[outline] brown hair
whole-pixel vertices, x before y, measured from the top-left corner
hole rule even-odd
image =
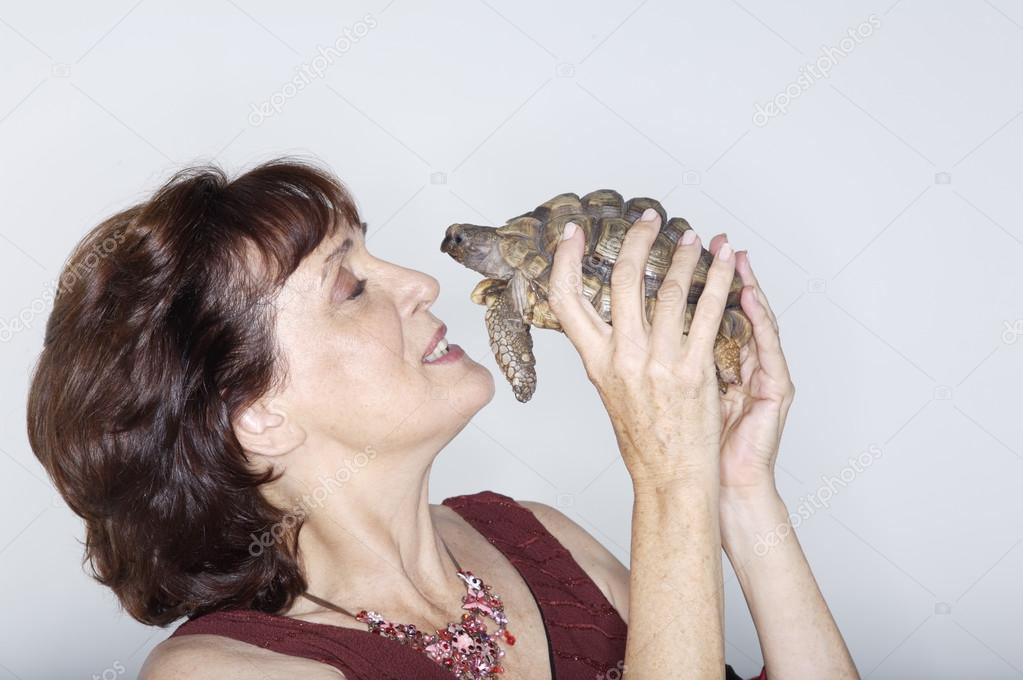
[[[306,587],[297,559],[297,528],[267,549],[251,550],[254,538],[286,520],[286,513],[272,506],[257,489],[272,478],[272,471],[254,472],[231,427],[238,412],[283,382],[285,371],[275,345],[271,299],[302,259],[338,228],[358,228],[358,211],[344,185],[329,172],[305,161],[279,157],[230,180],[216,165],[198,166],[179,171],[150,198],[103,221],[81,240],[65,265],[28,395],[28,430],[31,447],[71,509],[86,521],[85,558],[95,579],[112,589],[130,616],[148,624],[165,625],[181,617],[224,608],[255,608],[276,614]]]

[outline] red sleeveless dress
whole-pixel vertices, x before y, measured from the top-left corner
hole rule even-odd
[[[531,511],[505,495],[487,490],[474,494],[447,498],[442,503],[456,511],[514,565],[536,600],[546,632],[552,676],[557,680],[584,680],[620,678],[625,655],[627,625],[600,590],[558,540],[544,528]],[[419,652],[368,631],[305,621],[255,610],[221,610],[189,619],[175,630],[171,637],[190,634],[213,634],[228,637],[283,654],[311,659],[341,670],[348,680],[452,680],[452,674]],[[726,666],[727,680],[742,680],[730,666]],[[514,663],[515,649],[507,646],[506,663]],[[767,680],[765,670],[754,680]]]

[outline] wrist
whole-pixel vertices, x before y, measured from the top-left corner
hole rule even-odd
[[[719,520],[720,509],[719,489],[716,484],[696,485],[688,479],[651,485],[636,485],[632,512],[632,567],[643,561],[654,566],[645,567],[660,572],[662,568],[673,563],[683,553],[690,559],[720,559],[722,544],[722,533]]]
[[[676,471],[664,474],[647,474],[640,477],[632,476],[633,488],[635,497],[661,497],[677,495],[686,496],[695,496],[719,498],[721,493],[720,480],[720,473],[718,464],[696,467],[681,471]]]
[[[641,481],[634,481],[634,512],[657,516],[670,522],[660,521],[659,524],[665,527],[683,517],[694,526],[702,524],[715,526],[714,533],[720,542],[719,516],[720,512],[720,494],[718,481],[709,474],[705,480],[703,475],[688,475],[682,478],[660,479],[645,479]]]
[[[720,498],[723,512],[733,511],[737,512],[762,510],[770,507],[779,502],[781,498],[774,481],[773,477],[766,477],[760,482],[739,486],[728,486],[722,485],[720,489]]]
[[[730,491],[722,490],[720,497],[720,524],[722,535],[722,546],[730,557],[739,557],[745,559],[752,556],[763,556],[767,549],[789,538],[794,532],[786,505],[773,486],[754,492],[748,489],[737,495]]]

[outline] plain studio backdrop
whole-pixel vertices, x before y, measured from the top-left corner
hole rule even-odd
[[[0,229],[2,392],[0,580],[3,584],[0,678],[134,678],[148,651],[172,631],[137,624],[82,570],[82,524],[59,498],[26,444],[25,394],[62,264],[79,237],[104,217],[148,195],[177,168],[212,159],[234,174],[278,154],[297,154],[327,163],[350,187],[369,226],[368,247],[379,256],[432,274],[443,284],[433,312],[449,326],[449,338],[495,372],[497,395],[436,460],[431,500],[487,489],[558,506],[629,564],[631,488],[607,417],[568,339],[553,331],[535,331],[539,386],[531,403],[518,404],[490,355],[481,308],[467,298],[478,277],[438,251],[444,229],[452,222],[500,224],[560,193],[610,188],[663,201],[669,215],[686,217],[705,240],[725,230],[736,249],[747,249],[777,314],[797,393],[781,448],[777,480],[818,581],[864,678],[1010,678],[1023,676],[1019,615],[1023,602],[1023,428],[1018,398],[1023,365],[1023,191],[1023,6],[1011,0],[971,1],[788,2],[744,1],[511,2],[495,0],[324,2],[114,0],[58,4],[0,3]],[[726,566],[727,661],[747,677],[760,670],[761,652],[734,573]]]

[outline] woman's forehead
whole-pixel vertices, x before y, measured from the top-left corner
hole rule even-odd
[[[320,244],[319,249],[323,254],[319,264],[323,276],[352,250],[364,245],[364,239],[366,231],[366,223],[362,222],[356,227],[347,225]]]
[[[367,230],[367,223],[363,221],[356,224],[346,223],[336,230],[320,244],[319,249],[326,252],[328,255],[344,243],[349,242],[354,245],[355,244],[364,243]]]

